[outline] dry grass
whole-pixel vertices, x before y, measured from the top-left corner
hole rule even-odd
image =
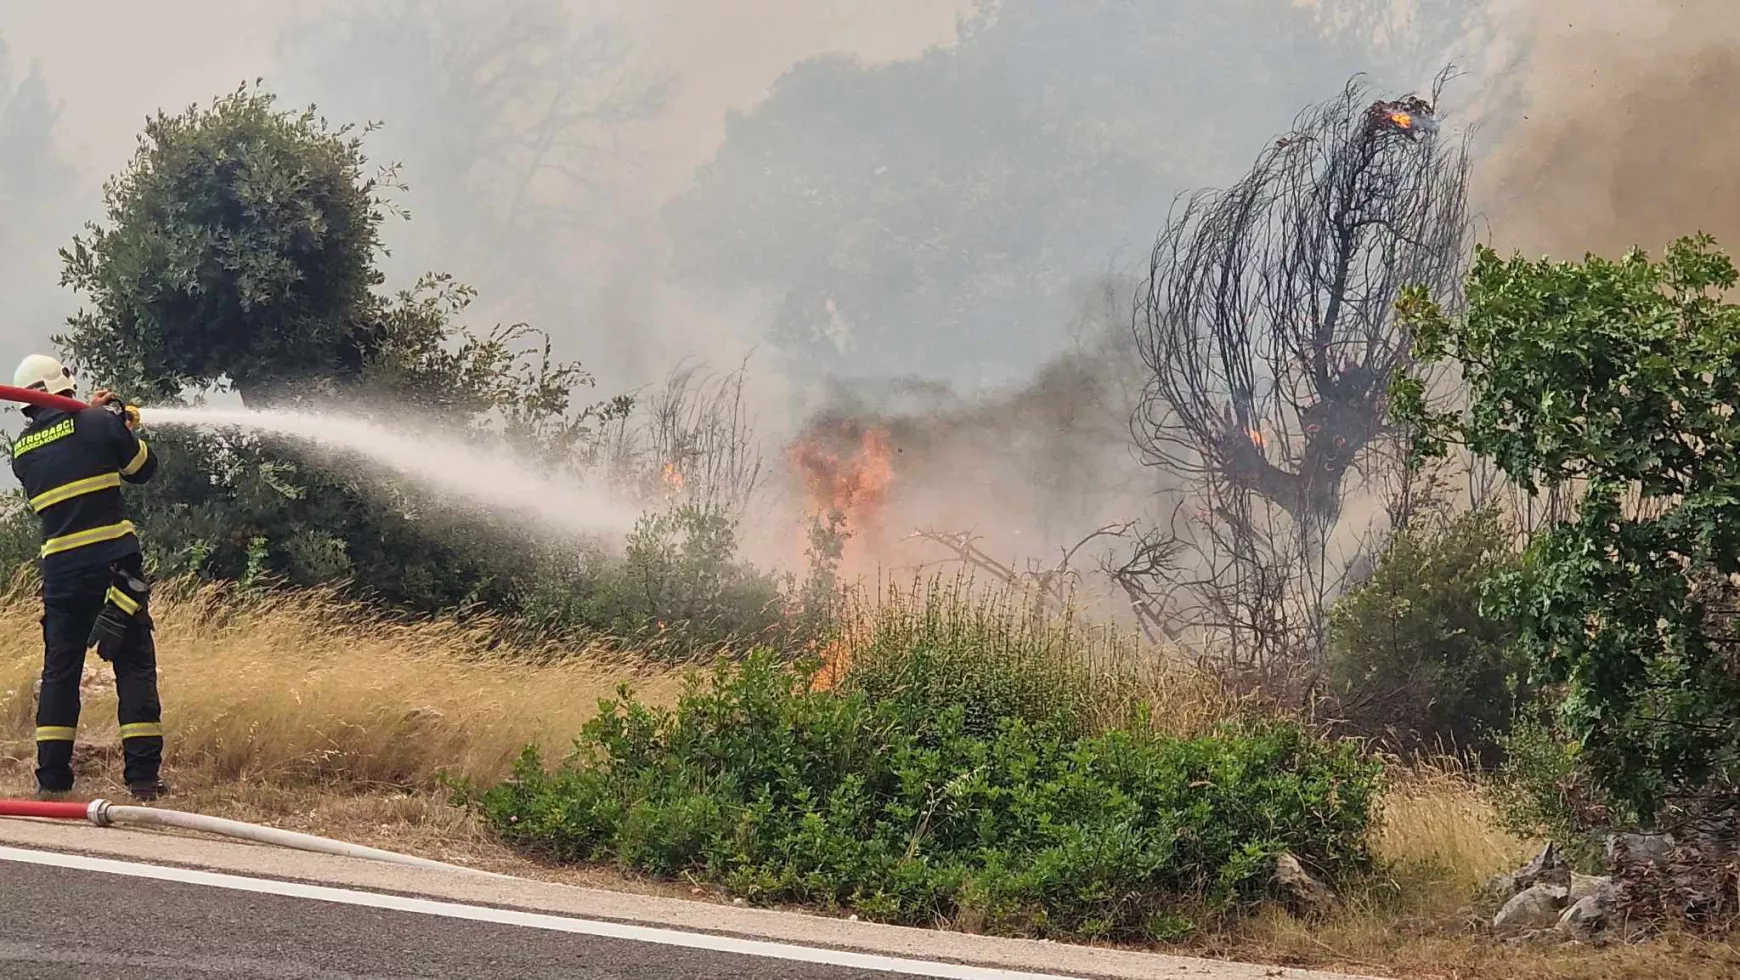
[[[1482,881],[1526,862],[1535,843],[1511,836],[1500,828],[1490,805],[1472,780],[1453,770],[1428,765],[1394,769],[1373,845],[1385,872],[1351,890],[1335,913],[1320,921],[1307,922],[1271,909],[1210,940],[1209,948],[1259,951],[1263,959],[1385,973],[1408,961],[1410,976],[1485,976],[1481,973],[1458,972],[1484,943],[1474,930],[1480,916],[1472,902]],[[1435,963],[1451,972],[1420,972],[1421,967]],[[1428,958],[1415,955],[1428,945],[1434,950]]]
[[[163,589],[154,604],[170,776],[193,787],[250,783],[296,786],[434,788],[441,773],[483,781],[499,778],[526,744],[562,751],[603,699],[626,680],[655,702],[675,693],[679,680],[669,673],[637,672],[612,659],[581,654],[559,660],[512,658],[488,649],[484,628],[442,620],[387,622],[326,593],[246,596],[207,588]],[[41,660],[37,602],[28,592],[14,589],[0,598],[0,743],[20,758],[30,754],[35,679]],[[117,746],[114,697],[106,666],[90,658],[80,738],[99,757]]]
[[[166,774],[178,785],[176,807],[264,823],[545,880],[709,900],[722,898],[715,890],[638,878],[608,869],[541,866],[502,847],[468,811],[450,806],[437,778],[444,773],[485,781],[498,778],[527,743],[558,753],[620,682],[631,681],[651,701],[673,700],[681,681],[671,672],[641,672],[598,650],[572,651],[565,658],[510,656],[488,648],[484,630],[447,621],[388,622],[332,595],[246,596],[211,588],[161,590],[155,606],[168,738]],[[1531,948],[1504,945],[1481,933],[1472,899],[1477,883],[1526,859],[1532,844],[1503,833],[1474,781],[1450,767],[1399,768],[1374,844],[1388,872],[1348,894],[1339,912],[1310,924],[1273,910],[1204,936],[1178,952],[1390,976],[1462,980],[1614,980],[1643,977],[1713,980],[1740,976],[1740,952],[1728,944],[1675,937],[1644,946]],[[0,796],[29,793],[34,678],[40,665],[39,605],[30,589],[0,593]],[[1095,673],[1121,677],[1114,710],[1133,697],[1157,705],[1156,722],[1183,735],[1242,708],[1208,679],[1189,670],[1127,669],[1129,662],[1108,654]],[[81,728],[81,795],[119,793],[113,690],[103,665],[92,660]],[[885,631],[917,628],[912,620],[884,619]],[[1041,653],[1063,637],[1028,637]]]
[[[542,867],[500,846],[469,810],[453,807],[438,782],[441,774],[488,782],[499,778],[528,743],[559,755],[598,705],[625,680],[653,702],[673,698],[681,682],[672,672],[634,670],[618,658],[583,650],[563,658],[489,649],[487,625],[435,620],[391,622],[330,594],[245,595],[214,587],[180,588],[160,587],[154,601],[166,735],[165,774],[177,788],[173,806],[549,880],[692,897],[713,896],[601,870]],[[32,793],[34,686],[41,662],[39,605],[28,581],[0,593],[0,797]],[[93,657],[87,662],[77,758],[81,798],[122,795],[114,692],[107,666]]]
[[[1373,844],[1377,854],[1386,861],[1436,876],[1446,888],[1468,893],[1496,874],[1517,868],[1538,850],[1538,842],[1523,840],[1502,830],[1492,803],[1480,793],[1476,782],[1453,767],[1422,765],[1400,770],[1383,803],[1383,819]]]
[[[1340,909],[1319,921],[1307,922],[1272,908],[1193,944],[1203,954],[1293,966],[1435,980],[1617,980],[1644,977],[1678,980],[1714,980],[1740,977],[1740,949],[1729,943],[1676,935],[1640,946],[1522,945],[1499,940],[1483,928],[1492,910],[1475,906],[1479,885],[1493,875],[1516,868],[1538,850],[1540,842],[1516,838],[1501,829],[1492,806],[1474,780],[1453,766],[1421,765],[1397,768],[1373,847],[1386,866],[1386,873],[1347,894]]]

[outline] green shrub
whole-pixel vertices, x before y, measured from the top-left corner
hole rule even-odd
[[[29,509],[20,491],[14,491],[10,498],[0,504],[0,578],[8,578],[25,567],[34,568],[41,544],[41,532],[37,516]]]
[[[517,596],[515,619],[530,640],[542,639],[567,633],[603,634],[633,643],[638,653],[656,660],[680,660],[726,647],[745,648],[783,638],[786,597],[778,579],[738,559],[735,523],[712,508],[688,506],[641,516],[620,559],[595,550],[576,554],[553,552],[541,557],[537,572]]]
[[[1489,787],[1505,829],[1520,836],[1554,840],[1586,871],[1598,864],[1605,830],[1638,823],[1637,814],[1620,808],[1598,787],[1576,745],[1555,730],[1546,712],[1521,715],[1502,743],[1506,758]]]
[[[1511,622],[1537,682],[1563,688],[1553,726],[1576,745],[1580,763],[1609,798],[1653,823],[1668,805],[1731,794],[1740,783],[1740,670],[1736,670],[1735,577],[1740,574],[1740,466],[1736,466],[1734,407],[1740,399],[1740,305],[1732,301],[1740,272],[1707,234],[1670,243],[1659,262],[1635,247],[1616,261],[1590,255],[1577,264],[1478,249],[1456,317],[1416,289],[1407,290],[1398,310],[1415,338],[1420,374],[1396,381],[1391,413],[1414,434],[1414,457],[1446,458],[1454,445],[1493,463],[1510,484],[1537,498],[1558,495],[1569,507],[1533,535],[1519,569],[1490,583],[1486,609]],[[1428,380],[1439,369],[1459,375],[1465,390],[1428,402]]]
[[[1513,643],[1513,626],[1480,615],[1482,583],[1518,566],[1506,529],[1496,511],[1482,510],[1456,516],[1437,527],[1397,532],[1376,565],[1370,578],[1337,600],[1330,618],[1329,682],[1348,719],[1363,733],[1390,735],[1409,745],[1440,742],[1490,755],[1502,754],[1502,738],[1517,707],[1528,699],[1528,664]]]
[[[1331,881],[1367,866],[1366,834],[1379,790],[1379,770],[1346,745],[1320,742],[1288,723],[1258,724],[1189,739],[1165,738],[1142,726],[1077,737],[1053,721],[1011,717],[975,734],[961,704],[935,711],[915,699],[876,701],[861,691],[810,690],[809,678],[758,652],[739,665],[722,665],[708,685],[696,678],[673,711],[644,705],[624,692],[585,727],[572,756],[552,772],[528,749],[509,780],[474,798],[490,825],[513,845],[562,861],[604,861],[662,876],[685,874],[720,883],[752,901],[808,903],[888,921],[930,925],[942,917],[1009,934],[1176,938],[1182,910],[1207,902],[1223,909],[1259,897],[1274,855],[1287,849]]]

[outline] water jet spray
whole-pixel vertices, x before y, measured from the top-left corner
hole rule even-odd
[[[535,465],[503,448],[476,445],[422,431],[409,432],[366,419],[297,411],[216,409],[182,406],[137,408],[116,397],[101,407],[152,426],[218,430],[238,430],[284,437],[366,457],[433,490],[467,500],[499,515],[526,518],[541,530],[573,535],[627,532],[639,512],[616,502],[602,488],[588,487],[570,476],[539,473]],[[92,406],[84,401],[40,390],[0,384],[0,399],[76,413]]]

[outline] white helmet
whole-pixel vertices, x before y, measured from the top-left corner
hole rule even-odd
[[[57,394],[70,394],[76,390],[76,383],[71,373],[56,359],[48,355],[32,354],[21,361],[14,374],[14,386],[24,388],[34,388]]]

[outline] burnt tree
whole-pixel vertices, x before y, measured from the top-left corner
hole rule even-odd
[[[1152,252],[1149,277],[1137,300],[1132,326],[1149,378],[1131,424],[1147,464],[1200,477],[1237,494],[1261,498],[1284,510],[1304,536],[1321,538],[1340,513],[1345,474],[1385,431],[1385,400],[1390,379],[1408,364],[1410,343],[1393,310],[1402,287],[1422,283],[1436,296],[1458,296],[1466,238],[1467,142],[1441,135],[1434,108],[1446,76],[1441,75],[1428,100],[1371,101],[1357,79],[1335,98],[1305,110],[1293,131],[1266,147],[1244,179],[1224,191],[1199,193],[1175,210]]]

